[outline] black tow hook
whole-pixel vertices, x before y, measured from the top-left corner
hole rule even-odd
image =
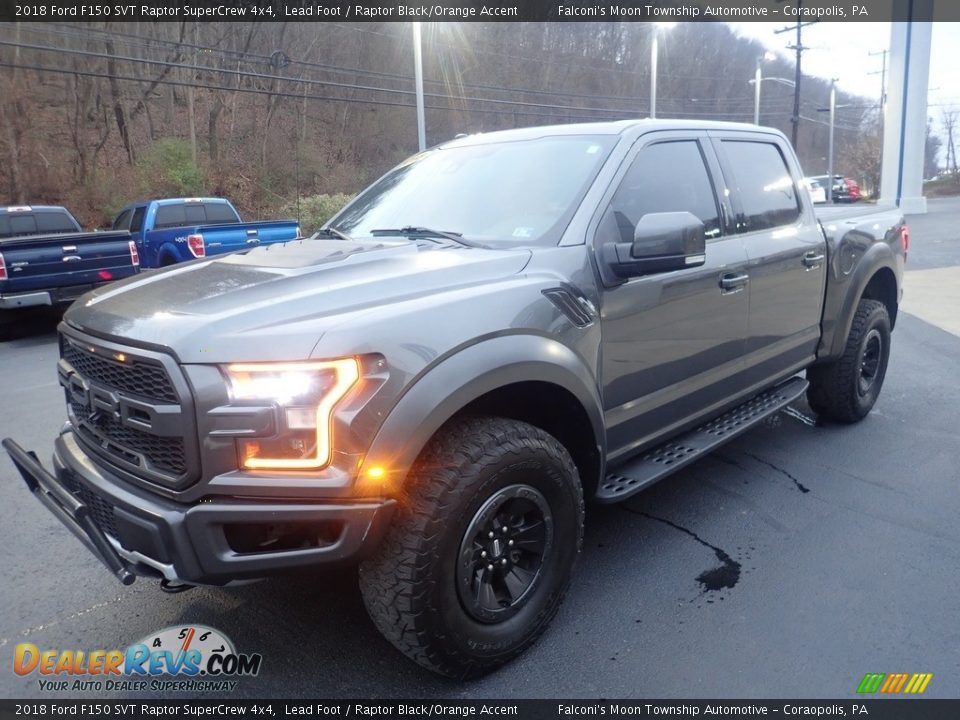
[[[160,589],[164,592],[170,594],[176,594],[188,591],[196,587],[195,585],[178,583],[172,582],[165,578],[160,581]]]

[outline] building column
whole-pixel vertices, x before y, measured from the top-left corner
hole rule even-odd
[[[895,15],[911,21],[891,23],[890,56],[887,103],[884,109],[884,131],[881,188],[881,202],[896,204],[907,214],[926,213],[926,200],[922,194],[924,154],[927,120],[927,97],[932,27],[929,21],[916,21],[911,18],[930,18],[930,6],[923,0],[894,0]]]

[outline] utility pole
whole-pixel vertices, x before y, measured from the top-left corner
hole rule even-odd
[[[828,204],[833,204],[834,198],[833,192],[834,184],[834,141],[836,114],[836,109],[850,107],[850,103],[838,106],[836,103],[836,87],[837,79],[833,77],[830,81],[829,108],[818,108],[818,112],[829,111],[829,124],[827,170],[828,183],[826,191],[826,195]]]
[[[888,50],[886,49],[880,51],[867,53],[871,57],[878,56],[882,56],[882,69],[879,71],[874,71],[867,74],[872,75],[881,74],[881,86],[880,103],[881,115],[884,111],[886,106],[886,99],[887,95],[886,90],[886,75]]]
[[[424,105],[423,73],[422,68],[422,53],[421,24],[418,20],[412,23],[413,41],[417,120],[418,140],[418,146],[420,153],[426,149]]]
[[[802,43],[802,27],[814,24],[815,21],[802,22],[799,18],[793,28],[789,26],[776,31],[776,35],[786,32],[795,32],[795,42],[787,47],[795,51],[794,104],[791,120],[791,140],[795,150],[797,145],[800,116],[800,102],[802,71],[801,67],[802,53],[805,48]],[[801,12],[803,5],[803,0],[794,0],[798,18],[801,17]],[[777,0],[777,2],[787,2],[790,0]]]
[[[829,117],[828,167],[827,172],[828,177],[827,190],[827,203],[833,205],[833,189],[834,181],[833,172],[834,150],[834,136],[836,105],[836,79],[831,79],[830,90]]]

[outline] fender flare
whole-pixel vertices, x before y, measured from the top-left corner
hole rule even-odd
[[[163,259],[167,257],[173,258],[175,264],[182,262],[184,258],[182,257],[178,247],[175,243],[168,241],[164,241],[157,250],[156,257],[156,267],[163,267]]]
[[[888,245],[880,243],[872,246],[862,257],[851,275],[842,283],[844,287],[842,297],[829,333],[825,332],[821,344],[820,360],[829,360],[837,358],[843,353],[858,305],[869,283],[877,273],[884,269],[890,270],[897,282],[898,290],[897,302],[899,305],[899,292],[902,287],[901,279],[897,271],[894,254]],[[837,276],[833,275],[827,282],[837,282]],[[828,306],[825,312],[831,312]],[[829,327],[825,321],[825,329]]]
[[[568,347],[548,337],[531,335],[505,335],[483,340],[444,357],[420,373],[393,407],[379,428],[361,465],[360,475],[366,467],[378,466],[387,468],[391,478],[400,481],[436,432],[455,415],[473,401],[491,391],[516,383],[531,381],[550,383],[564,389],[576,398],[589,418],[601,462],[605,456],[605,433],[600,395],[593,374],[581,358]]]

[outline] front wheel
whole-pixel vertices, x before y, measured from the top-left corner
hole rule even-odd
[[[837,361],[812,367],[806,372],[810,385],[807,392],[808,403],[817,414],[840,422],[849,423],[857,422],[866,416],[874,406],[882,387],[889,359],[891,332],[889,314],[884,304],[875,300],[861,299],[858,305],[843,354]]]
[[[456,421],[437,434],[409,476],[410,490],[401,500],[397,518],[377,554],[360,566],[360,586],[368,613],[383,635],[407,656],[434,672],[453,677],[474,677],[493,670],[520,654],[536,640],[556,613],[570,582],[572,571],[582,545],[583,499],[577,470],[567,450],[553,436],[527,423],[499,418],[476,418]]]

